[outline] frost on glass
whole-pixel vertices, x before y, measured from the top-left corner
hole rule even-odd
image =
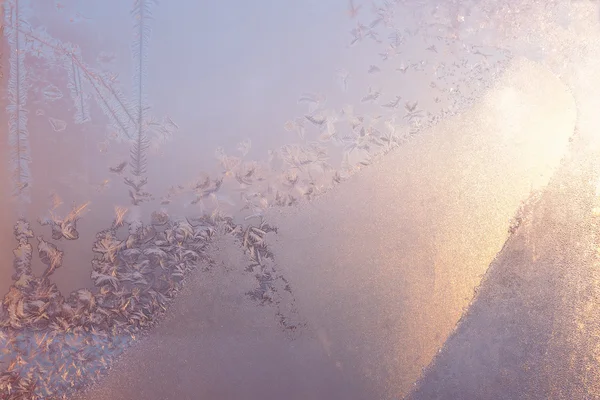
[[[218,173],[199,172],[188,184],[175,177],[167,193],[151,193],[149,167],[157,161],[154,155],[178,131],[179,125],[169,117],[154,117],[147,92],[152,26],[159,9],[153,0],[136,0],[131,9],[133,28],[131,48],[132,73],[130,90],[123,89],[118,73],[106,67],[114,57],[106,48],[96,54],[95,64],[89,64],[90,54],[73,38],[59,38],[34,10],[35,2],[24,0],[4,1],[4,29],[9,57],[3,71],[7,76],[10,164],[17,212],[12,233],[18,244],[13,251],[13,281],[3,301],[0,339],[2,343],[0,390],[11,398],[61,398],[101,377],[124,350],[163,315],[194,269],[209,274],[221,266],[210,248],[227,236],[244,254],[242,273],[249,279],[243,287],[245,302],[268,309],[274,324],[290,339],[300,337],[308,321],[297,309],[293,285],[279,267],[269,245],[278,231],[263,218],[268,208],[296,206],[311,200],[404,143],[420,130],[462,106],[458,97],[434,111],[426,111],[424,100],[384,85],[376,76],[390,70],[401,76],[426,71],[427,61],[401,55],[409,42],[419,42],[424,35],[439,43],[452,39],[452,35],[441,35],[430,26],[408,26],[398,3],[384,2],[368,10],[351,2],[347,13],[351,23],[349,46],[377,46],[376,59],[362,72],[351,66],[339,68],[332,75],[341,93],[349,93],[342,103],[315,89],[300,93],[296,103],[305,109],[298,115],[285,116],[280,129],[293,139],[269,151],[266,159],[252,160],[253,140],[244,138],[235,148],[218,147],[214,152]],[[118,156],[110,160],[101,179],[91,191],[81,187],[81,193],[52,190],[49,198],[35,198],[32,164],[37,153],[29,148],[36,140],[65,141],[77,132],[83,145],[92,147],[93,130],[101,126],[105,136],[97,145],[100,155],[115,146],[129,150],[128,157]],[[91,285],[63,294],[54,280],[75,261],[67,259],[75,241],[93,250],[90,272]],[[95,197],[110,189],[111,179],[122,179],[122,200],[111,206],[112,217],[97,228],[91,243],[82,243],[82,230],[94,217]],[[78,186],[85,180],[74,159],[67,175],[56,178],[55,187]],[[436,63],[436,79],[450,77],[459,64]],[[432,80],[431,87],[440,88],[440,98],[453,91]],[[46,210],[36,215],[28,203],[42,204]],[[425,50],[435,56],[440,43],[427,45]],[[33,129],[30,114],[46,123]],[[69,102],[69,115],[55,111]],[[354,75],[363,75],[369,84],[357,83]],[[76,12],[70,23],[87,19]],[[57,2],[54,6],[60,12],[66,7]]]
[[[117,73],[101,67],[112,59],[110,53],[99,52],[96,66],[88,63],[80,45],[57,37],[35,17],[30,1],[14,0],[4,2],[4,29],[10,54],[7,72],[10,161],[18,217],[12,232],[18,244],[14,251],[14,280],[3,302],[1,364],[7,366],[0,377],[0,388],[12,398],[33,397],[60,398],[102,376],[117,356],[164,313],[192,270],[199,268],[206,272],[216,267],[208,248],[215,238],[230,237],[246,256],[243,272],[253,283],[243,291],[250,303],[270,307],[275,324],[292,337],[306,327],[306,320],[296,308],[292,283],[282,274],[268,245],[278,230],[262,219],[267,209],[295,205],[309,201],[404,142],[420,128],[439,117],[425,114],[419,101],[383,90],[379,83],[369,84],[361,95],[345,104],[333,104],[324,93],[307,91],[296,100],[307,110],[282,122],[282,131],[294,134],[296,140],[269,151],[267,160],[251,160],[252,140],[242,140],[235,149],[217,148],[214,153],[220,172],[215,176],[205,172],[188,184],[177,182],[164,194],[154,196],[148,190],[150,154],[172,137],[179,127],[170,117],[154,118],[146,92],[154,6],[154,1],[135,0],[131,13],[133,24],[131,95],[121,87]],[[71,200],[54,190],[49,200],[50,207],[39,215],[31,215],[31,208],[21,206],[33,200],[32,159],[29,130],[29,93],[41,98],[34,115],[47,120],[46,129],[55,135],[71,131],[73,125],[106,124],[107,138],[98,144],[100,154],[113,145],[129,147],[129,160],[114,160],[105,170],[122,181],[131,206],[114,205],[112,223],[98,229],[93,242],[90,278],[94,286],[63,294],[52,280],[64,267],[69,242],[80,241],[80,228],[93,211],[94,200]],[[374,76],[381,72],[384,64],[400,54],[400,47],[418,32],[400,28],[395,21],[394,4],[386,2],[374,8],[373,20],[367,25],[357,21],[349,45],[371,42],[382,46],[377,64],[371,64],[366,73]],[[341,92],[352,90],[353,73],[342,67],[335,75]],[[423,70],[425,64],[407,59],[396,66],[396,72],[405,75],[408,69]],[[70,118],[53,114],[52,108],[69,100],[72,106]],[[181,217],[169,214],[169,207],[179,203],[187,212]],[[29,75],[46,69],[51,79],[31,81]],[[351,4],[348,14],[354,22],[361,6]],[[106,189],[110,179],[104,179],[95,187],[98,194]],[[73,180],[79,172],[71,171],[64,181]],[[34,260],[38,260],[42,269],[36,270]]]
[[[5,368],[0,376],[0,392],[3,398],[62,398],[105,370],[111,358],[123,350],[126,344],[162,310],[199,259],[203,240],[208,239],[206,228],[193,228],[190,224],[157,218],[154,225],[142,225],[139,212],[128,222],[131,234],[124,240],[117,237],[117,231],[124,223],[128,208],[116,206],[114,224],[97,234],[93,249],[96,256],[92,261],[91,278],[95,287],[93,291],[83,288],[63,297],[51,276],[63,266],[64,242],[79,240],[78,223],[91,201],[73,205],[69,211],[59,212],[63,202],[55,191],[51,199],[51,209],[43,216],[30,218],[24,205],[32,201],[31,194],[32,183],[28,94],[33,90],[46,104],[61,101],[65,93],[58,84],[47,83],[42,87],[34,87],[29,78],[30,72],[39,73],[42,68],[66,72],[66,86],[74,108],[73,122],[79,126],[92,120],[91,99],[102,109],[113,135],[110,139],[130,144],[130,175],[123,178],[128,189],[133,208],[152,196],[143,190],[146,183],[146,153],[152,140],[169,140],[177,125],[171,120],[158,121],[150,115],[144,92],[149,35],[150,5],[148,1],[137,1],[132,12],[136,36],[131,48],[135,65],[133,98],[130,102],[113,82],[110,72],[96,69],[85,63],[79,46],[54,38],[45,27],[31,25],[34,14],[29,0],[5,1],[3,26],[9,51],[6,113],[9,120],[8,139],[14,196],[20,214],[12,232],[19,245],[14,249],[14,268],[13,283],[3,301],[0,361]],[[65,120],[48,115],[49,126],[54,133],[66,131],[68,124]],[[37,274],[32,267],[35,256],[45,269]],[[128,165],[122,163],[109,170],[120,175]],[[39,107],[36,117],[45,117],[46,111]],[[156,231],[155,226],[164,226],[161,232]],[[32,220],[38,222],[37,228],[31,225]],[[183,245],[194,238],[194,244]]]
[[[351,1],[338,7],[347,31],[344,44],[350,56],[325,71],[310,71],[306,74],[328,74],[329,88],[305,87],[290,102],[296,109],[268,116],[280,126],[276,132],[209,132],[218,145],[206,149],[201,136],[204,126],[181,127],[168,109],[154,110],[148,88],[154,79],[150,66],[164,55],[152,53],[155,24],[163,22],[162,6],[151,0],[136,0],[112,11],[129,21],[131,73],[122,74],[114,64],[118,58],[108,44],[88,47],[86,41],[98,27],[85,25],[94,17],[81,15],[74,4],[44,3],[32,0],[4,0],[2,25],[5,41],[0,65],[6,92],[7,139],[11,190],[12,279],[0,311],[0,399],[66,397],[105,377],[117,358],[143,335],[166,334],[178,324],[157,324],[167,318],[180,318],[190,325],[202,314],[202,324],[214,323],[216,335],[197,340],[207,346],[232,333],[212,319],[224,309],[247,325],[249,337],[269,340],[252,359],[259,364],[272,347],[284,354],[319,348],[338,385],[348,385],[345,397],[360,396],[354,389],[365,376],[353,377],[335,358],[335,341],[299,305],[298,284],[274,252],[282,229],[268,219],[280,207],[312,207],[318,198],[379,161],[443,119],[465,109],[486,90],[520,48],[494,37],[490,32],[512,29],[507,15],[517,12],[511,4],[482,3],[479,8],[456,2]],[[161,159],[172,139],[191,145],[184,151]],[[65,277],[83,271],[88,279],[68,288]],[[187,302],[202,305],[204,314],[186,309]],[[189,99],[187,113],[198,113],[196,99]],[[316,379],[321,371],[294,370]],[[212,36],[199,24],[198,35]],[[256,89],[249,103],[260,100]],[[213,365],[202,363],[208,373]],[[314,282],[324,288],[330,282]]]
[[[20,201],[26,202],[30,200],[28,187],[31,182],[31,174],[30,167],[31,157],[29,145],[29,132],[27,127],[28,115],[27,103],[29,86],[28,74],[25,65],[25,57],[28,45],[27,38],[23,32],[27,31],[28,25],[27,20],[29,9],[26,1],[16,1],[12,2],[5,2],[4,7],[5,20],[3,25],[10,51],[9,53],[8,102],[6,110],[9,121],[9,144],[11,148],[10,159],[10,165],[13,178],[13,193],[18,196]]]

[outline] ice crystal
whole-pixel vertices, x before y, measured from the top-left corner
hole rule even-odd
[[[28,119],[27,100],[28,89],[30,85],[25,65],[25,52],[28,40],[24,32],[28,29],[27,17],[30,11],[26,0],[5,1],[5,33],[7,37],[10,50],[9,64],[10,68],[8,83],[8,104],[6,109],[8,116],[9,131],[10,161],[13,179],[13,194],[22,202],[31,202],[29,191],[31,184],[31,175],[30,168],[31,158],[29,142],[29,134],[27,126]]]

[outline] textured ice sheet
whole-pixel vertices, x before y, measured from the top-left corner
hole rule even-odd
[[[598,333],[600,314],[600,261],[597,251],[599,242],[598,219],[600,214],[592,210],[600,204],[600,199],[594,192],[594,183],[598,181],[599,155],[580,134],[569,156],[515,236],[511,238],[490,268],[473,303],[455,331],[420,381],[409,400],[497,399],[600,399],[600,337]]]
[[[569,137],[573,134],[576,116],[574,100],[563,85],[549,72],[530,61],[519,60],[512,65],[496,87],[473,109],[434,128],[321,198],[299,209],[274,212],[271,220],[280,228],[273,250],[280,267],[295,287],[299,309],[328,340],[332,362],[339,362],[345,371],[354,371],[377,399],[405,394],[444,342],[473,296],[473,291],[488,267],[507,239],[509,222],[519,204],[531,191],[545,186],[565,153]]]
[[[600,82],[600,43],[598,39],[598,5],[587,2],[574,2],[569,4],[573,11],[566,13],[566,3],[562,3],[562,17],[574,19],[570,26],[562,28],[556,23],[544,24],[544,31],[539,35],[542,47],[562,49],[551,53],[543,63],[553,68],[569,86],[577,105],[577,135],[566,159],[527,221],[505,247],[479,289],[477,297],[443,350],[426,372],[410,399],[596,399],[600,398],[600,284],[599,220],[600,190],[598,175],[600,171],[600,113],[600,93],[597,89]],[[529,18],[522,17],[521,22],[536,26]]]
[[[319,342],[310,335],[299,336],[292,340],[278,327],[272,307],[259,307],[244,294],[255,287],[255,279],[242,271],[250,262],[237,243],[230,237],[220,237],[212,245],[210,253],[217,256],[212,272],[199,271],[192,276],[162,322],[151,334],[125,353],[105,380],[88,392],[75,397],[81,399],[131,400],[135,399],[156,400],[237,399],[359,399],[369,397],[353,380],[328,362],[326,354]]]
[[[405,394],[454,328],[482,275],[507,238],[509,222],[519,204],[534,189],[545,185],[565,150],[576,120],[573,99],[553,75],[531,62],[520,60],[510,67],[495,89],[472,109],[423,134],[317,200],[296,209],[274,210],[269,217],[280,229],[270,243],[280,268],[292,285],[301,315],[308,324],[293,342],[280,332],[270,308],[255,308],[243,295],[250,283],[239,273],[248,262],[228,244],[222,244],[223,260],[231,272],[223,275],[197,273],[173,306],[170,316],[143,341],[128,351],[101,385],[88,393],[85,399],[338,399],[380,399]]]

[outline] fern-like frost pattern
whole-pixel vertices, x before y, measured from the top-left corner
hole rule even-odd
[[[28,25],[27,21],[28,5],[26,0],[14,0],[5,2],[5,15],[6,33],[10,50],[9,64],[10,70],[8,81],[8,104],[6,110],[8,115],[11,174],[13,178],[13,193],[23,204],[31,201],[29,190],[31,183],[31,174],[30,170],[31,158],[29,142],[29,133],[27,127],[28,118],[27,101],[27,95],[30,84],[25,66],[25,59],[27,40],[25,35]]]
[[[134,40],[132,44],[132,56],[134,60],[133,82],[134,84],[132,101],[135,106],[136,120],[136,135],[131,154],[131,159],[132,175],[140,177],[145,173],[146,167],[146,152],[149,147],[149,142],[146,133],[147,128],[146,123],[148,109],[146,95],[144,88],[147,75],[147,69],[148,47],[152,30],[150,24],[152,17],[152,7],[156,1],[150,0],[136,0],[132,11],[132,15],[134,19]]]
[[[147,182],[146,171],[146,154],[151,145],[146,132],[153,123],[152,119],[148,119],[149,106],[146,98],[145,83],[147,75],[147,52],[152,30],[150,24],[152,17],[152,7],[156,1],[150,0],[136,0],[132,12],[134,20],[134,38],[131,49],[134,62],[133,81],[133,95],[132,102],[135,113],[136,130],[130,153],[130,165],[132,178],[124,180],[134,190],[129,192],[133,205],[137,206],[140,202],[150,199],[151,195],[143,189]]]

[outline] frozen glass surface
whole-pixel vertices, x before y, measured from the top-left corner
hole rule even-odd
[[[0,399],[399,399],[600,398],[598,251],[599,180],[600,28],[597,2],[580,1],[309,0],[269,2],[2,0],[0,47],[0,299]]]

